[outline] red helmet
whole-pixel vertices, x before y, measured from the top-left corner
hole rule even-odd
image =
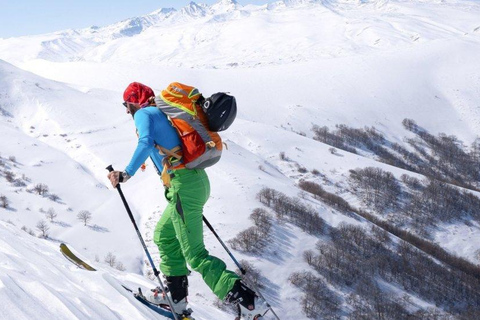
[[[124,92],[123,97],[124,102],[139,103],[140,105],[144,105],[148,104],[150,98],[155,96],[153,90],[149,87],[145,85],[138,82],[134,82],[130,84],[127,87]]]

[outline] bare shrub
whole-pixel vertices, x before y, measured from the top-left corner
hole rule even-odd
[[[15,187],[25,187],[27,184],[21,179],[15,179],[14,182],[13,181]]]
[[[319,199],[325,194],[325,190],[318,184],[317,183],[304,180],[300,180],[298,186],[303,190],[310,193],[314,196],[315,199]]]
[[[41,235],[41,237],[46,238],[48,238],[48,232],[50,228],[45,220],[41,220],[37,223],[36,227],[38,231],[39,230],[42,234]]]
[[[49,208],[45,215],[46,215],[47,219],[51,220],[49,221],[51,222],[55,221],[54,220],[57,216],[57,214],[53,208]]]
[[[304,174],[308,172],[308,170],[304,167],[299,165],[298,168],[298,170],[299,172]]]
[[[50,194],[48,198],[53,201],[56,202],[61,199],[60,198],[58,195],[54,194]]]
[[[418,128],[418,127],[415,121],[411,119],[405,118],[402,122],[402,124],[405,128],[406,129],[413,132],[417,132]]]
[[[35,185],[33,190],[39,195],[43,195],[42,196],[48,193],[49,189],[49,187],[45,184],[39,183]]]
[[[263,235],[259,228],[255,227],[251,227],[237,234],[237,236],[229,241],[233,249],[242,251],[247,252],[260,252],[264,248],[266,244],[264,240]]]
[[[8,199],[5,195],[1,195],[0,198],[0,205],[1,207],[6,209],[6,207],[7,209],[9,205],[9,201]]]
[[[272,224],[272,216],[264,209],[260,208],[255,208],[250,216],[250,218],[254,223],[262,232],[267,233],[270,231]]]
[[[92,217],[92,213],[86,210],[81,210],[77,215],[77,219],[83,222],[85,227],[87,224],[91,221]]]
[[[306,250],[305,252],[304,250],[303,256],[304,260],[309,264],[312,264],[313,261],[315,256],[314,252],[311,250]]]
[[[410,188],[414,190],[419,190],[422,188],[422,184],[420,180],[417,178],[410,176],[406,174],[402,174],[400,178],[402,182],[403,182]]]
[[[340,300],[334,292],[330,290],[326,284],[319,278],[314,275],[310,272],[295,272],[290,275],[289,280],[293,285],[299,288],[304,292],[304,296],[302,298],[301,303],[303,311],[308,318],[312,318],[333,319],[337,318],[336,314],[340,309]]]
[[[257,195],[258,200],[262,203],[269,207],[270,207],[275,199],[278,195],[278,192],[275,190],[267,187],[263,187]]]
[[[351,211],[352,209],[349,203],[341,197],[334,194],[326,191],[317,183],[303,180],[300,180],[299,187],[303,190],[312,194],[315,199],[320,199],[329,205],[334,207],[339,210],[344,211]]]
[[[126,269],[123,264],[122,262],[118,261],[115,266],[116,269],[120,271],[125,271]]]
[[[399,201],[402,191],[398,182],[392,173],[375,167],[368,167],[363,169],[357,169],[350,172],[350,177],[349,181],[352,187],[357,188],[363,202],[370,207],[379,213],[384,213],[389,209],[396,209],[399,205]]]
[[[4,174],[5,172],[5,177],[7,181],[11,183],[15,181],[15,174],[13,172],[9,171],[5,171]]]
[[[115,266],[117,262],[117,258],[116,257],[112,252],[107,252],[109,253],[105,256],[104,261],[105,262],[111,267],[113,267]]]
[[[257,196],[260,200],[263,203],[274,210],[278,219],[283,220],[285,219],[301,228],[305,231],[312,234],[320,234],[324,231],[325,223],[313,207],[303,204],[299,198],[291,198],[282,193],[270,188],[263,188]]]

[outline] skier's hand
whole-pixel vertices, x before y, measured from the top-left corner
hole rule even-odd
[[[120,171],[111,171],[107,176],[109,179],[113,187],[116,188],[116,187],[120,181],[120,175],[123,173]]]

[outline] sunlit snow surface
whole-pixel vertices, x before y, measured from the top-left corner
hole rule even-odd
[[[0,318],[31,319],[49,318],[112,319],[147,319],[153,314],[119,289],[119,282],[148,287],[156,285],[142,276],[148,269],[143,263],[145,256],[116,191],[108,187],[105,168],[109,163],[119,170],[125,168],[136,145],[133,121],[121,105],[123,88],[132,81],[142,81],[158,91],[174,80],[197,86],[206,96],[218,91],[228,91],[237,97],[239,108],[237,120],[222,136],[228,145],[221,162],[208,170],[213,191],[204,213],[225,242],[252,224],[248,217],[253,208],[262,206],[254,197],[264,185],[296,197],[299,190],[293,186],[301,176],[292,164],[280,160],[280,151],[309,170],[318,169],[333,182],[345,183],[350,168],[376,166],[392,171],[398,178],[405,171],[347,152],[329,153],[328,146],[312,140],[312,124],[333,126],[340,123],[355,127],[375,126],[391,141],[401,143],[406,133],[400,122],[405,118],[411,118],[435,135],[441,132],[457,135],[468,146],[480,132],[480,4],[475,1],[285,1],[262,6],[242,6],[225,0],[213,6],[192,4],[180,10],[163,9],[109,26],[0,40],[0,155],[5,159],[14,155],[17,162],[5,161],[11,172],[30,179],[26,186],[15,186],[0,176],[0,193],[10,198],[10,209],[0,209],[0,291]],[[308,269],[302,258],[303,250],[314,248],[317,239],[288,224],[278,224],[272,229],[272,242],[264,256],[234,254],[253,263],[267,279],[266,296],[283,319],[302,319],[300,292],[287,282],[291,272]],[[123,188],[151,252],[157,262],[157,250],[151,240],[153,229],[166,203],[158,177],[148,161],[147,172],[139,172]],[[478,226],[451,225],[437,231],[436,240],[445,248],[475,262],[474,254],[480,247]],[[215,298],[198,275],[194,273],[190,278],[190,300],[197,319],[233,319],[232,315],[218,311],[211,305]],[[62,257],[58,249],[59,242],[66,242],[100,271],[92,273],[77,269]],[[35,238],[20,230],[22,225],[38,234],[35,226],[50,207],[59,215],[50,225],[50,241]],[[236,268],[210,231],[205,230],[205,243],[211,253],[225,260],[230,269]],[[323,219],[335,227],[341,222],[360,223],[314,202]],[[58,202],[25,191],[37,183],[44,183],[62,199]],[[109,251],[128,269],[122,272],[107,267],[103,260]],[[80,210],[91,210],[94,219],[86,227],[75,218]]]

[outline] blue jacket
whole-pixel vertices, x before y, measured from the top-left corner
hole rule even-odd
[[[138,144],[136,149],[129,164],[125,170],[129,175],[133,176],[139,168],[146,160],[150,156],[157,167],[161,172],[163,166],[162,163],[164,156],[160,155],[154,144],[157,144],[167,149],[172,149],[175,147],[180,146],[180,140],[175,128],[171,124],[165,114],[156,107],[146,107],[135,112],[134,117],[134,121],[139,135]]]

